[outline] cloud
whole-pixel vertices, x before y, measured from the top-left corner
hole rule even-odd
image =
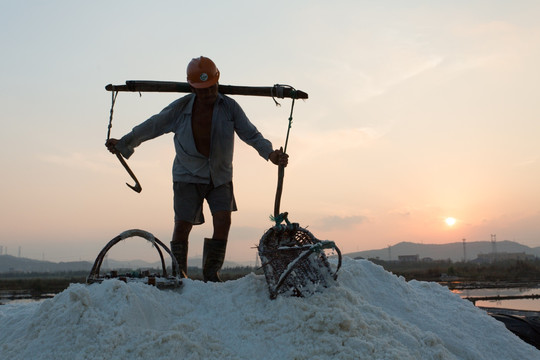
[[[78,152],[61,155],[53,154],[39,154],[38,159],[44,163],[57,165],[63,167],[74,169],[79,169],[90,170],[93,172],[108,172],[110,168],[110,162],[108,161],[110,157],[100,156],[97,159]]]
[[[319,222],[321,227],[326,230],[331,230],[339,228],[344,229],[352,227],[366,222],[368,218],[364,216],[359,215],[357,216],[330,216],[320,219]]]
[[[524,159],[520,161],[515,164],[516,167],[526,167],[530,166],[535,165],[538,163],[538,157],[532,157],[534,158],[530,158]]]
[[[346,88],[346,91],[337,91],[335,87],[326,85],[327,92],[326,97],[331,98],[339,97],[346,103],[363,103],[375,97],[381,96],[400,84],[431,70],[436,68],[442,64],[445,58],[438,54],[424,54],[422,49],[391,46],[386,49],[378,49],[385,53],[384,59],[374,58],[362,59],[354,58],[347,60],[331,58],[321,60],[322,66],[317,69],[319,84],[334,84],[337,77],[345,77],[348,84],[355,84],[355,86]],[[359,66],[358,62],[364,63]]]
[[[509,22],[503,21],[487,21],[489,22],[478,23],[474,23],[464,26],[461,23],[461,26],[457,26],[452,28],[452,32],[456,35],[465,38],[469,38],[473,37],[478,38],[490,38],[495,37],[500,40],[500,36],[506,36],[510,34],[514,34],[519,31],[519,27]]]
[[[328,131],[305,133],[299,138],[295,140],[295,147],[302,150],[302,154],[308,154],[311,156],[319,156],[323,153],[328,155],[337,153],[348,152],[352,150],[364,147],[368,147],[386,135],[390,131],[391,126],[377,128],[373,127],[349,128],[339,129]]]
[[[400,59],[400,63],[391,63],[382,68],[378,79],[365,75],[370,80],[366,85],[366,93],[372,96],[366,96],[366,100],[373,96],[378,96],[383,94],[402,83],[421,74],[437,67],[443,62],[444,58],[438,55],[431,55],[423,57],[415,54],[400,54],[394,58]],[[408,63],[405,63],[404,59],[409,58]]]
[[[107,173],[116,172],[118,167],[121,167],[115,156],[106,151],[102,151],[100,154],[94,153],[75,152],[60,154],[37,154],[38,160],[46,164],[52,164],[60,167],[82,171],[88,171],[96,173]],[[139,169],[154,169],[160,166],[165,162],[168,168],[169,162],[161,160],[170,157],[170,148],[165,147],[161,148],[154,147],[154,150],[141,153],[135,160]],[[128,160],[128,164],[131,162]]]
[[[409,208],[401,208],[397,209],[394,209],[389,211],[388,214],[391,215],[395,215],[402,218],[410,218],[411,214],[411,213],[413,210]]]

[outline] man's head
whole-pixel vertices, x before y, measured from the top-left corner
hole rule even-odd
[[[220,73],[214,62],[210,59],[206,57],[201,56],[191,60],[187,67],[187,81],[193,88],[198,89],[211,87],[217,83],[219,79]]]

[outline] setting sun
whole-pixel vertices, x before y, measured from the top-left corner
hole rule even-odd
[[[452,217],[447,217],[445,220],[445,221],[448,226],[452,226],[456,223],[456,219]]]

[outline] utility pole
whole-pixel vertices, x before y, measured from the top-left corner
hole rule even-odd
[[[466,260],[466,239],[464,238],[462,239],[463,245],[463,261],[465,264]]]
[[[391,250],[391,245],[388,245],[388,253],[389,261],[392,261]]]
[[[491,238],[492,252],[492,261],[495,261],[497,257],[496,239],[496,234],[491,234]]]

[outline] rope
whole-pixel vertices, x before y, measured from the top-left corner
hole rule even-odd
[[[313,252],[320,253],[325,249],[334,249],[337,247],[336,246],[334,241],[326,240],[319,241],[321,242],[316,243],[309,248],[310,251]]]
[[[108,127],[107,138],[107,142],[110,138],[110,136],[112,125],[113,115],[113,111],[115,103],[118,93],[118,91],[115,91],[111,92],[112,97],[111,104],[110,115]]]
[[[281,223],[284,221],[285,221],[287,225],[286,226],[290,228],[292,227],[292,225],[290,221],[288,219],[288,212],[283,212],[285,213],[281,213],[276,216],[272,215],[270,215],[270,219],[276,223],[275,227],[280,227]]]
[[[288,119],[288,126],[286,138],[283,152],[286,153],[289,137],[291,126],[292,128],[293,113],[296,96],[296,92],[293,88],[292,101],[290,115]]]
[[[293,114],[295,101],[297,98],[297,93],[296,89],[289,85],[285,85],[275,84],[271,89],[271,95],[277,107],[282,105],[275,99],[275,95],[276,96],[283,99],[283,87],[287,87],[291,89],[291,93],[290,95],[292,99],[290,114],[288,120],[289,121],[286,138],[284,147],[283,151],[286,153],[288,142],[290,131],[292,124]],[[275,90],[276,94],[273,94]]]

